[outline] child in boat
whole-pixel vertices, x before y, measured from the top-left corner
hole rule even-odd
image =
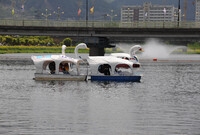
[[[62,64],[64,63],[60,63],[59,67],[59,71],[64,73],[65,74],[69,74],[69,73],[68,70],[69,72],[69,67],[68,63]]]

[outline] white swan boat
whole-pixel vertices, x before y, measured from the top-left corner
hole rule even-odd
[[[89,64],[90,68],[90,77],[87,78],[89,78],[93,81],[109,81],[128,82],[140,82],[141,78],[141,76],[142,75],[138,74],[138,70],[140,67],[139,59],[137,58],[136,53],[136,52],[143,51],[141,46],[140,45],[136,45],[132,47],[131,46],[129,53],[130,54],[124,53],[111,53],[111,55],[109,56],[103,56],[89,57],[87,60]]]
[[[33,56],[31,57],[36,67],[35,80],[59,80],[80,81],[88,80],[95,81],[108,81],[129,82],[140,82],[142,76],[137,73],[137,69],[139,69],[138,63],[136,63],[132,61],[120,58],[113,56],[91,56],[86,59],[88,63],[86,64],[87,68],[89,64],[89,69],[85,68],[83,68],[88,70],[82,70],[86,72],[82,72],[80,66],[82,66],[84,62],[80,57],[78,53],[78,49],[81,48],[87,48],[87,45],[85,43],[81,43],[76,46],[75,50],[75,54],[76,58],[72,58],[65,55],[65,51],[66,47],[64,44],[62,47],[62,54],[60,55],[53,55]]]
[[[143,50],[141,46],[139,45],[135,45],[131,47],[129,51],[129,53],[111,53],[110,55],[115,57],[125,59],[130,61],[136,64],[137,62],[139,65],[139,60],[137,56],[136,55],[137,52],[143,52]]]
[[[140,67],[135,67],[133,62],[123,59],[111,56],[92,56],[87,59],[88,62],[90,67],[89,77],[88,78],[92,81],[108,81],[127,82],[140,82],[141,78],[141,75],[137,74],[137,68],[139,68]]]
[[[86,72],[82,73],[80,70],[81,63],[85,63],[84,62],[82,59],[78,58],[72,58],[65,55],[65,51],[66,47],[64,44],[62,47],[62,54],[60,55],[50,55],[36,56],[32,56],[31,58],[33,61],[36,68],[35,77],[34,79],[37,80],[59,80],[78,81],[82,81],[86,80],[87,76],[87,74]],[[76,46],[75,51],[76,56],[78,57],[78,49],[81,48],[87,48],[87,47],[85,43],[81,43]]]

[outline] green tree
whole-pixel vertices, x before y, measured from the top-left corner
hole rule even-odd
[[[67,46],[71,46],[72,44],[72,39],[70,38],[66,38],[63,40],[63,44]]]
[[[12,45],[13,40],[11,36],[5,36],[5,43],[9,45]]]

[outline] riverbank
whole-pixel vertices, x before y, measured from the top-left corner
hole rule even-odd
[[[24,65],[33,65],[33,61],[31,59],[32,54],[25,54],[19,53],[21,54],[0,54],[0,64],[13,65],[19,65],[17,64]]]
[[[138,55],[138,57],[140,61],[140,63],[158,62],[162,62],[166,63],[170,62],[174,63],[179,62],[179,63],[181,62],[186,63],[184,62],[195,63],[195,62],[198,63],[200,62],[200,55],[196,54],[172,54],[167,57],[163,58],[159,57],[155,58],[146,57],[142,55]],[[33,61],[31,60],[31,56],[36,55],[47,55],[47,54],[29,53],[16,53],[12,54],[0,54],[0,64],[13,65],[33,65]],[[67,56],[71,57],[75,57],[73,53],[68,53]],[[88,56],[88,54],[82,54],[83,58],[85,58],[85,60]],[[110,55],[108,54],[107,54],[105,55]]]
[[[0,54],[18,53],[61,53],[61,46],[0,46]],[[74,53],[75,46],[71,46],[69,47],[66,48],[66,53]],[[89,53],[89,50],[85,49],[79,49],[79,52],[82,53]]]
[[[0,54],[4,54],[19,53],[19,54],[22,53],[61,53],[61,47],[59,46],[0,46]],[[191,48],[184,49],[186,48],[182,49],[181,48],[173,51],[172,53],[177,54],[200,54],[200,48],[196,47],[196,48],[189,47]],[[114,49],[112,48],[107,48],[106,47],[105,52],[108,53],[123,52],[120,48],[112,50]],[[66,48],[66,53],[74,53],[75,46],[71,46]],[[79,49],[79,53],[89,53],[89,50],[87,49]]]

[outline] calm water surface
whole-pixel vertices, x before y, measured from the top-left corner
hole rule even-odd
[[[191,62],[144,62],[140,71],[144,75],[141,83],[124,83],[86,82],[73,82],[51,81],[44,81],[42,82],[33,80],[35,69],[33,65],[0,65],[0,134],[5,135],[81,135],[166,135],[200,135],[200,63]]]

